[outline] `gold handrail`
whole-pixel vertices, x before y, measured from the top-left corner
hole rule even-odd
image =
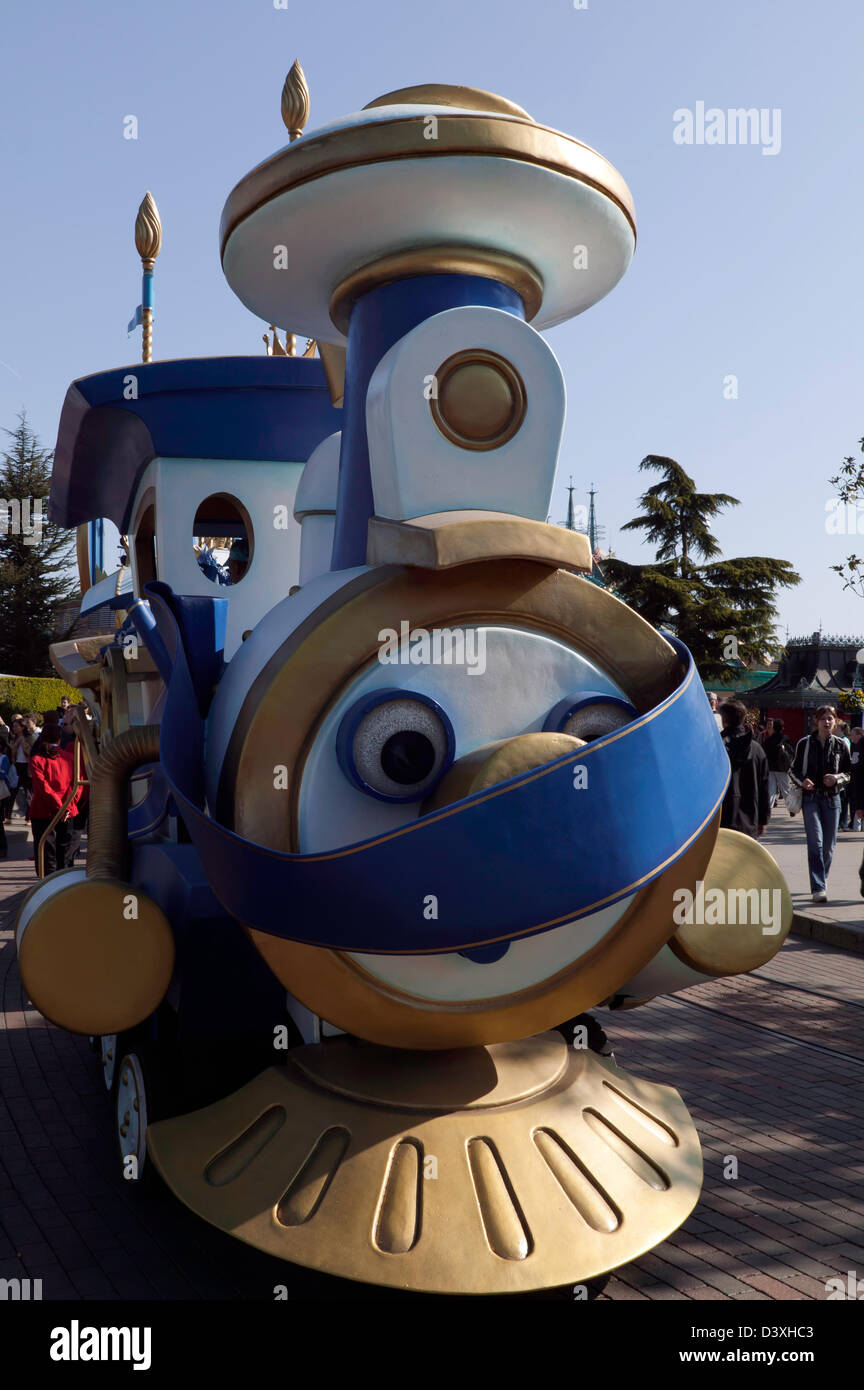
[[[69,792],[57,811],[40,839],[36,854],[37,877],[44,878],[44,865],[45,843],[49,835],[53,833],[55,829],[74,799],[80,787],[86,783],[87,779],[82,777],[81,758],[81,744],[76,732],[73,755],[73,780]]]
[[[82,748],[83,765],[86,774],[85,781],[89,780],[90,771],[98,756],[98,751],[91,722],[85,717],[83,704],[79,704],[75,709],[74,722],[76,737],[81,740]]]

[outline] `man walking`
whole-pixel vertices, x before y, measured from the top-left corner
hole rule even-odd
[[[773,719],[773,731],[765,742],[764,746],[769,772],[769,783],[770,805],[773,811],[778,795],[782,795],[785,802],[788,798],[789,782],[788,772],[794,761],[795,747],[784,731],[784,723],[782,719]]]
[[[746,723],[746,709],[740,701],[729,701],[719,707],[723,723],[723,739],[731,763],[731,780],[723,801],[721,816],[721,827],[733,829],[757,839],[761,836],[770,817],[770,804],[768,766],[765,751],[756,741]]]
[[[816,710],[816,729],[798,742],[791,773],[803,788],[803,815],[808,847],[808,862],[812,899],[816,903],[827,903],[826,887],[837,837],[840,814],[840,790],[850,782],[851,770],[850,753],[844,740],[835,736],[836,714],[834,706],[823,706]]]

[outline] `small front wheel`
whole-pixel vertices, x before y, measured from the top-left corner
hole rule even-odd
[[[124,1179],[140,1182],[149,1171],[147,1163],[146,1134],[151,1115],[151,1089],[146,1072],[146,1056],[140,1051],[129,1051],[124,1054],[114,1070],[114,1106],[116,1139],[123,1168]]]
[[[97,1041],[103,1069],[103,1079],[107,1091],[110,1095],[113,1090],[114,1077],[116,1068],[118,1038],[116,1034],[101,1036]]]

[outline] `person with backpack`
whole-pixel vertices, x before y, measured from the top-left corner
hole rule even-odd
[[[755,838],[760,838],[770,817],[770,805],[767,758],[764,750],[756,740],[746,722],[746,709],[740,701],[728,701],[719,707],[724,726],[722,737],[731,763],[731,779],[723,801],[721,813],[721,827],[735,830]]]
[[[789,783],[788,773],[794,762],[795,746],[784,731],[784,723],[782,719],[774,719],[772,732],[763,745],[768,764],[770,805],[773,811],[778,795],[782,795],[785,803],[788,797]],[[797,813],[790,811],[790,816]]]
[[[837,838],[840,815],[840,790],[849,783],[851,776],[851,762],[849,750],[844,740],[834,734],[836,712],[833,706],[821,706],[816,711],[814,731],[799,740],[790,774],[800,785],[803,791],[802,810],[807,839],[809,875],[813,902],[824,903],[828,901],[826,886]]]
[[[2,751],[0,755],[0,860],[8,858],[8,849],[5,829],[6,815],[7,811],[10,807],[18,786],[18,777],[14,762],[10,759],[8,750],[9,746],[4,739],[0,747]]]

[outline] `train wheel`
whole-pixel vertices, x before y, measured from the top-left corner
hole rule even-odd
[[[148,1074],[146,1053],[140,1049],[125,1052],[114,1071],[114,1107],[116,1139],[125,1179],[137,1182],[150,1178],[152,1166],[147,1164],[146,1134],[148,1125],[153,1117],[151,1080]]]
[[[112,1093],[116,1066],[118,1039],[118,1035],[104,1035],[97,1040],[103,1071],[103,1078],[106,1089],[110,1094]]]

